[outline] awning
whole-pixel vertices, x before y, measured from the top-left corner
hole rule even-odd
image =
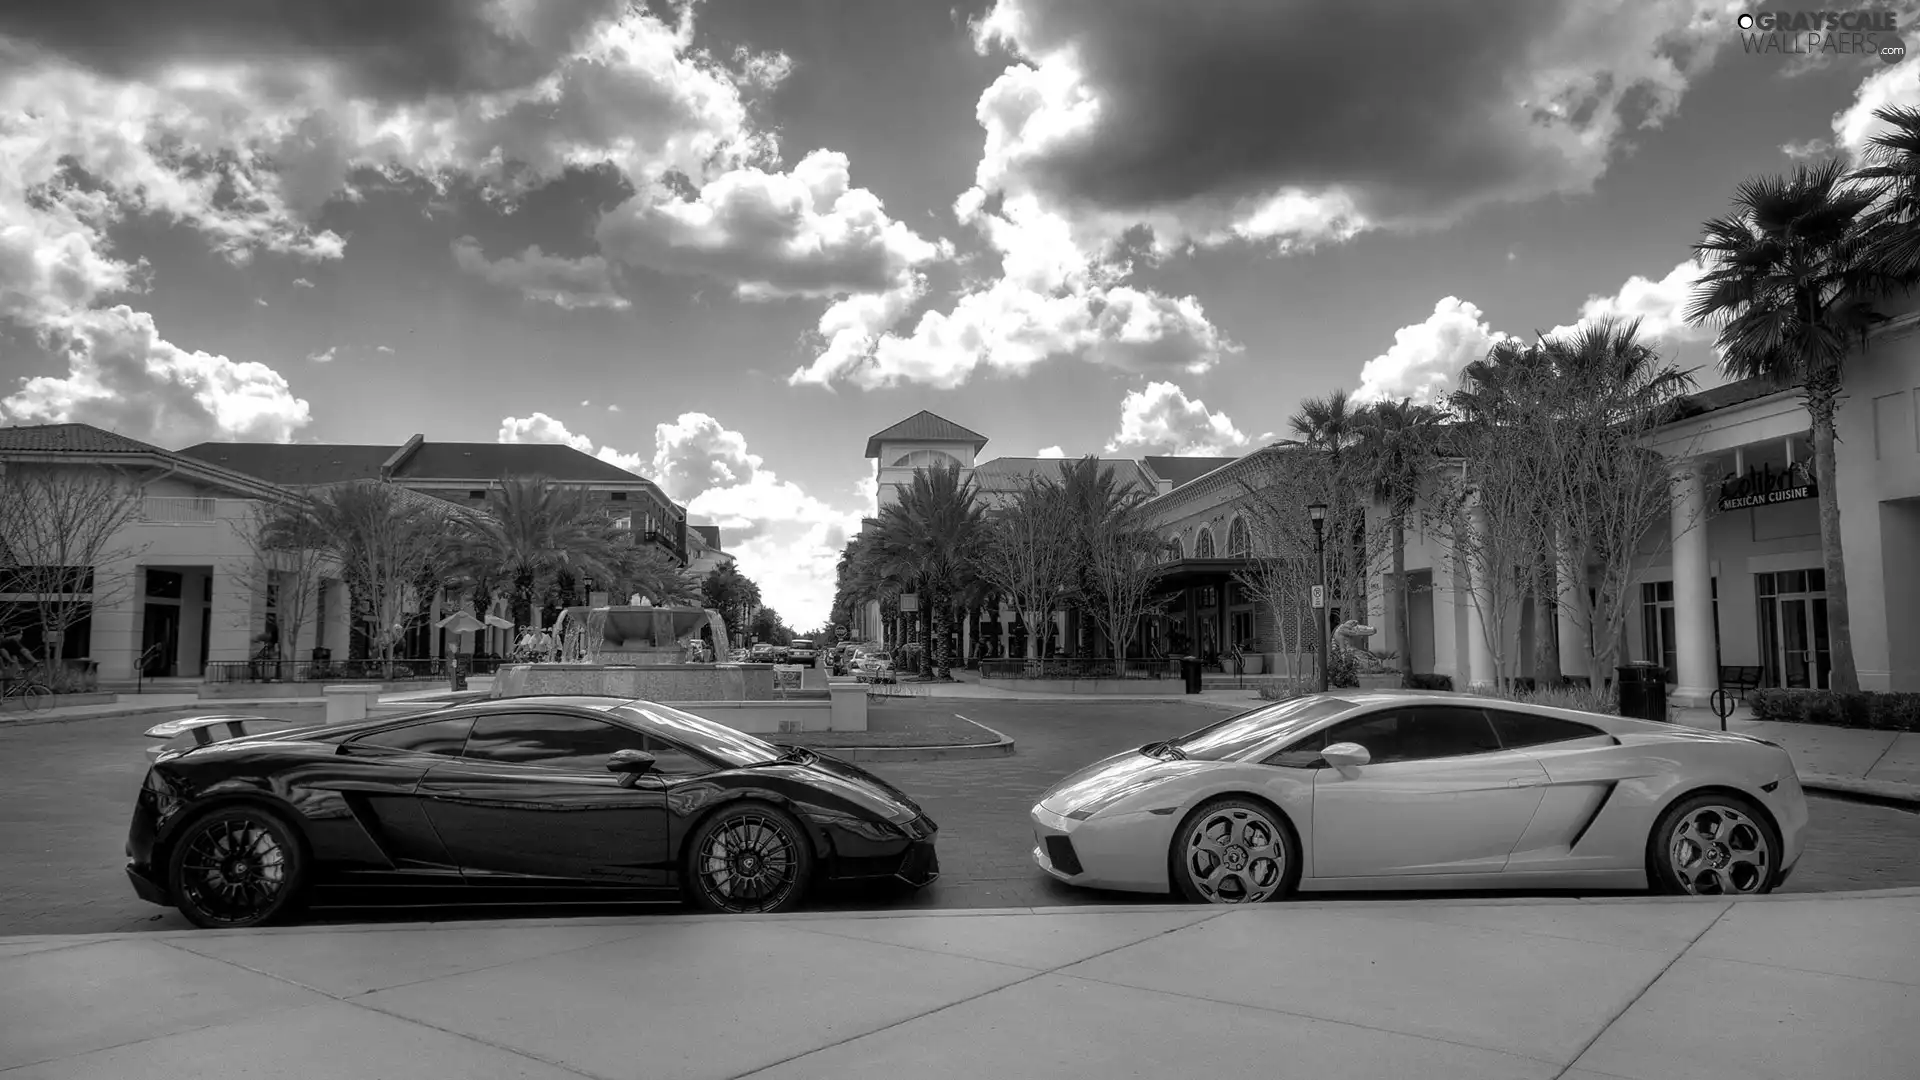
[[[1245,572],[1251,568],[1251,560],[1244,557],[1223,558],[1190,558],[1163,564],[1155,586],[1162,591],[1172,591],[1198,586],[1221,586],[1234,581],[1236,574]]]

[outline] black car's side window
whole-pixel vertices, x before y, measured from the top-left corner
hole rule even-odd
[[[461,755],[474,722],[472,717],[459,717],[416,723],[378,731],[352,739],[354,745],[376,746],[403,752],[424,753],[453,757]]]
[[[669,777],[695,776],[714,771],[714,766],[705,759],[684,748],[653,735],[648,735],[642,748],[656,756],[655,771]]]
[[[476,719],[463,756],[469,759],[504,764],[534,765],[573,771],[604,772],[609,755],[622,749],[648,750],[646,735],[605,721],[557,713],[526,712],[485,715]]]
[[[1488,714],[1504,748],[1519,749],[1603,736],[1607,734],[1595,727],[1567,719],[1500,710],[1488,710]]]

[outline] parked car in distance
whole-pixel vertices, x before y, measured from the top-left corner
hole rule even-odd
[[[787,662],[811,665],[815,663],[818,657],[818,653],[813,642],[808,639],[796,639],[787,647]]]
[[[855,765],[806,748],[775,745],[708,719],[662,705],[613,697],[549,696],[486,700],[354,724],[309,725],[221,740],[212,726],[209,741],[166,751],[149,767],[137,797],[126,847],[128,876],[135,893],[204,927],[249,927],[293,917],[305,903],[337,898],[364,902],[385,889],[408,902],[685,900],[707,911],[731,913],[789,911],[821,880],[897,881],[918,889],[937,878],[936,826],[907,795]]]
[[[1650,889],[1662,893],[1732,895],[1768,893],[1784,881],[1802,854],[1809,809],[1792,758],[1778,745],[1755,737],[1458,694],[1338,691],[1263,706],[1183,736],[1111,756],[1056,783],[1032,809],[1036,864],[1062,882],[1118,891],[1174,893],[1193,903],[1265,902],[1298,891],[1505,889]]]
[[[896,679],[891,659],[883,650],[873,650],[862,655],[856,661],[855,672],[860,682],[891,683]]]
[[[770,643],[757,643],[750,648],[751,661],[755,663],[772,663],[776,661],[776,647]]]

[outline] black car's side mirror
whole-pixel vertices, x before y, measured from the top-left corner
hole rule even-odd
[[[657,760],[653,754],[638,750],[626,749],[617,751],[609,756],[607,767],[610,772],[617,774],[638,776],[653,771]]]

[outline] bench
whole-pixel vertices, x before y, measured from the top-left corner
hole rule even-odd
[[[1764,668],[1758,665],[1751,666],[1720,666],[1720,688],[1734,694],[1738,700],[1744,702],[1745,694],[1760,687]]]

